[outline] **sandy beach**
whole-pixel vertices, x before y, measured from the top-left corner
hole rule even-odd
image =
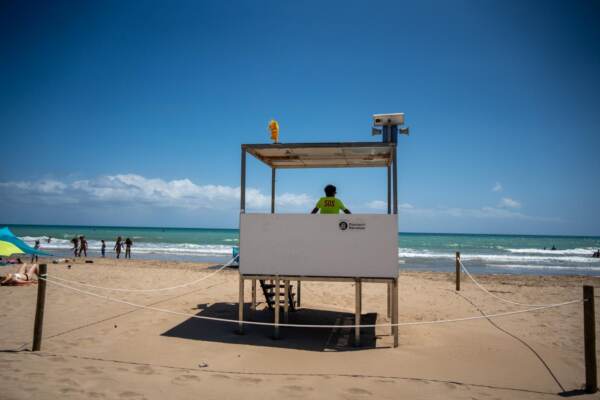
[[[234,324],[195,319],[187,316],[137,308],[48,283],[42,352],[30,352],[37,291],[37,285],[22,287],[1,287],[0,376],[4,383],[0,399],[90,398],[95,399],[177,399],[302,398],[357,399],[364,398],[541,399],[580,389],[585,381],[583,357],[583,320],[581,303],[487,320],[400,327],[400,347],[394,348],[389,328],[363,329],[363,344],[359,349],[351,346],[352,329],[283,328],[281,340],[271,340],[271,327],[247,326],[245,335],[236,335]],[[400,322],[450,319],[521,310],[525,307],[502,303],[485,293],[464,277],[461,292],[455,292],[453,274],[401,272],[399,283]],[[163,288],[193,282],[214,272],[214,265],[197,263],[103,259],[95,258],[93,263],[75,262],[48,265],[49,276],[104,287],[136,289]],[[115,292],[67,284],[99,295],[185,314],[237,318],[238,270],[224,270],[197,283],[170,291],[142,292]],[[541,304],[558,303],[581,298],[582,284],[600,285],[600,278],[567,276],[476,276],[493,294],[518,302]],[[353,324],[354,287],[350,284],[305,282],[302,288],[302,308],[290,315],[290,323]],[[385,286],[376,284],[363,285],[363,323],[387,323]],[[261,303],[253,318],[258,321],[271,321],[273,315]],[[11,272],[14,267],[4,267],[2,273]],[[249,286],[245,298],[250,301]]]

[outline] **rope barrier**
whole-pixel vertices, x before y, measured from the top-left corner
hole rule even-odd
[[[236,324],[267,326],[273,326],[297,328],[318,328],[339,329],[366,328],[378,328],[398,326],[410,326],[449,323],[501,317],[531,312],[573,304],[582,302],[584,300],[577,300],[556,304],[538,307],[526,310],[522,310],[477,316],[451,319],[426,321],[418,321],[382,324],[348,325],[327,325],[305,324],[295,324],[283,323],[279,324],[263,322],[249,321],[244,321],[214,317],[203,316],[137,304],[123,300],[78,289],[46,278],[46,281],[58,286],[83,294],[98,298],[139,308],[176,315],[199,319]]]
[[[207,279],[215,275],[222,270],[227,267],[231,265],[238,257],[237,255],[230,260],[212,273],[205,276],[197,280],[193,281],[180,285],[170,287],[151,289],[137,289],[115,288],[98,286],[76,281],[69,280],[61,278],[54,276],[52,278],[63,282],[72,283],[82,286],[105,290],[124,292],[152,292],[165,291],[172,290],[185,287],[190,286],[197,283]]]
[[[528,307],[541,307],[558,306],[566,304],[570,304],[572,302],[577,301],[581,300],[566,301],[568,302],[549,304],[532,304],[522,303],[505,299],[496,295],[492,293],[480,284],[470,273],[464,265],[460,259],[457,260],[466,274],[475,284],[479,288],[486,293],[500,301],[510,304]]]

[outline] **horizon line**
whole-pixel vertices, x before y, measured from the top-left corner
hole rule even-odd
[[[49,227],[90,228],[89,227],[103,228],[130,229],[158,229],[201,230],[210,230],[214,229],[219,230],[228,230],[239,231],[239,228],[228,228],[222,227],[218,228],[212,227],[185,227],[163,226],[135,226],[113,225],[88,225],[66,224],[20,224],[16,223],[8,224],[2,223],[0,226],[8,226]],[[459,235],[498,236],[514,236],[559,237],[592,238],[600,238],[600,235],[588,234],[533,234],[529,233],[525,234],[513,233],[480,233],[458,232],[426,232],[404,231],[398,231],[398,234],[414,234],[437,235]]]

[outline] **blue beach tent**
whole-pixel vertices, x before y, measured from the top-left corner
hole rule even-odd
[[[52,256],[52,254],[47,253],[31,247],[24,242],[13,234],[8,227],[3,227],[5,228],[0,229],[0,257],[5,257],[10,256],[14,254],[26,254],[44,256]]]

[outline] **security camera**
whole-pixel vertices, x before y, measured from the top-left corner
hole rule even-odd
[[[373,114],[373,125],[376,126],[404,125],[404,113],[395,113],[391,114]]]

